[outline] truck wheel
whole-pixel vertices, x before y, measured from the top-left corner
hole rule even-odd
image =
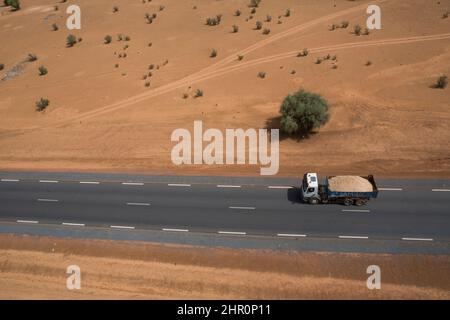
[[[310,204],[318,204],[319,203],[319,199],[315,198],[310,198],[309,201]]]
[[[362,206],[368,203],[367,202],[367,201],[362,199],[359,199],[355,201],[355,205],[358,206]]]
[[[353,204],[353,200],[348,198],[347,197],[344,201],[344,205],[347,206],[349,206]]]

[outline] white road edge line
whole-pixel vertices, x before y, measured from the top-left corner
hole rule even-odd
[[[191,187],[191,184],[168,184],[168,186],[173,187]]]
[[[144,184],[145,183],[131,182],[123,182],[122,185],[135,186],[143,186]]]
[[[241,186],[239,185],[217,185],[218,188],[241,188]]]
[[[121,229],[135,229],[135,227],[127,226],[116,226],[112,225],[111,227],[110,225],[110,228]]]
[[[100,184],[100,182],[92,181],[81,181],[78,183],[83,184],[91,184],[96,185]]]
[[[378,188],[379,191],[403,191],[403,189],[401,188]]]
[[[189,232],[189,230],[187,229],[180,229],[166,228],[161,229],[164,231],[173,232]]]
[[[278,237],[307,237],[306,235],[302,234],[285,234],[281,233],[283,234],[277,234]]]
[[[57,183],[60,181],[52,180],[39,180],[39,183]]]
[[[18,182],[21,180],[15,179],[1,179],[1,182]]]
[[[17,220],[17,223],[22,223],[33,224],[37,224],[40,222],[38,221],[22,220]]]
[[[402,240],[409,241],[432,241],[435,239],[429,238],[402,238]]]
[[[236,210],[254,210],[257,208],[253,207],[242,207],[230,206],[229,209]]]
[[[218,231],[219,234],[237,235],[246,235],[246,232],[239,232],[223,231]]]
[[[450,192],[450,189],[432,189],[433,192]]]
[[[86,224],[74,223],[64,223],[63,221],[62,225],[67,226],[77,226],[84,227],[85,225]]]
[[[126,205],[131,206],[150,206],[150,203],[136,203],[130,202],[132,203],[126,203]]]
[[[268,189],[291,189],[294,187],[290,186],[268,186]]]
[[[344,236],[339,236],[340,239],[368,239],[368,237],[366,236],[350,236],[342,235]]]
[[[365,213],[369,213],[372,211],[368,210],[364,210],[350,209],[343,209],[340,211],[345,212],[352,212]]]
[[[59,200],[53,199],[37,199],[38,202],[59,202]]]

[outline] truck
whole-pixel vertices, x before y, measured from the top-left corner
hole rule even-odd
[[[325,184],[320,184],[319,182],[317,173],[305,173],[303,177],[301,192],[303,202],[311,204],[319,204],[334,203],[343,204],[347,206],[354,205],[359,206],[366,205],[371,198],[377,198],[378,194],[378,189],[374,179],[373,175],[363,176],[327,176]]]

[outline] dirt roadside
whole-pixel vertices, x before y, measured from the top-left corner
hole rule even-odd
[[[450,260],[449,256],[326,253],[269,251],[263,250],[241,250],[221,248],[204,248],[188,246],[100,240],[81,240],[11,235],[0,235],[0,299],[7,299],[450,299]],[[66,287],[66,268],[70,265],[78,265],[81,269],[81,290],[70,291]],[[366,286],[368,276],[366,272],[367,266],[376,264],[381,268],[381,290],[368,290]]]

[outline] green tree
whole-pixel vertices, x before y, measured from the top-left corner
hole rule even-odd
[[[280,111],[282,116],[281,123],[281,130],[292,135],[298,134],[307,135],[314,129],[319,127],[327,122],[329,118],[328,107],[327,101],[317,94],[308,92],[300,89],[299,91],[286,97],[281,106]]]

